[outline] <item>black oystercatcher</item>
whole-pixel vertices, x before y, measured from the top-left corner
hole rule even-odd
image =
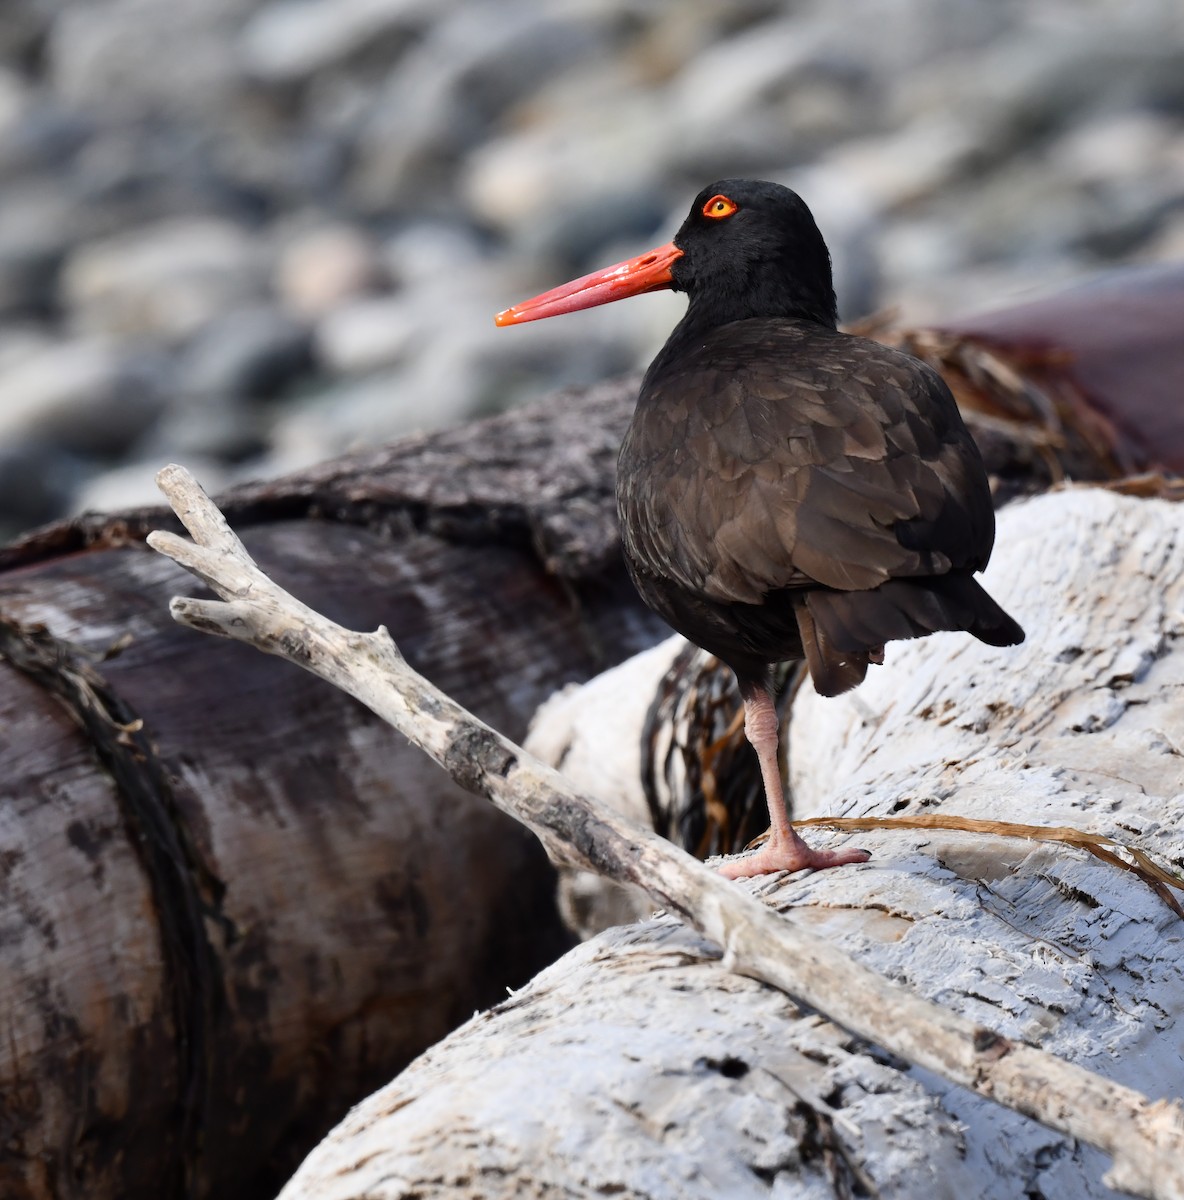
[[[671,244],[582,278],[497,314],[498,325],[530,321],[668,287],[689,294],[688,311],[648,370],[619,460],[617,492],[625,559],[641,598],[679,632],[733,669],[745,707],[745,733],[759,756],[771,820],[771,834],[762,848],[723,867],[729,877],[866,861],[865,850],[814,851],[798,837],[788,821],[778,763],[778,728],[770,683],[770,664],[804,658],[817,691],[831,697],[858,685],[887,642],[948,630],[965,631],[992,645],[1018,644],[1025,634],[972,577],[988,562],[995,532],[986,471],[949,390],[935,371],[908,355],[838,330],[829,253],[809,210],[795,192],[770,182],[723,180],[703,189]]]

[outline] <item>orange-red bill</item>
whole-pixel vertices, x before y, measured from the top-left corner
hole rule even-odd
[[[672,242],[637,257],[586,275],[498,313],[494,322],[500,327],[567,313],[608,303],[630,296],[671,287],[672,283],[671,266],[683,253]]]

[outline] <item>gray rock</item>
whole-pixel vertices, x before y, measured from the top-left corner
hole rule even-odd
[[[948,189],[961,180],[980,152],[988,133],[973,116],[938,113],[920,118],[897,132],[851,139],[827,155],[826,170],[845,179],[847,186],[862,194],[867,205],[875,211],[884,213],[913,208],[917,203]]]
[[[542,322],[528,330],[495,328],[492,314],[508,302],[497,288],[510,286],[495,268],[474,269],[470,277],[437,280],[421,313],[410,297],[402,303],[409,332],[396,364],[350,380],[327,380],[323,387],[288,405],[278,415],[272,438],[275,451],[286,462],[310,462],[318,447],[321,457],[356,446],[377,444],[405,433],[441,427],[547,393],[567,384],[592,382],[630,369],[656,351],[685,303],[673,294],[651,296],[638,303],[605,306],[562,321]],[[443,310],[451,315],[447,322],[434,321],[429,314]],[[522,295],[521,281],[509,296]]]
[[[52,24],[46,52],[50,77],[55,90],[69,102],[83,106],[94,105],[119,114],[178,112],[194,109],[224,108],[235,93],[235,69],[226,43],[246,0],[173,0],[165,5],[152,0],[104,0],[94,3],[60,6]]]
[[[677,132],[672,149],[675,165],[689,173],[727,175],[767,174],[811,158],[844,139],[880,126],[882,110],[874,65],[848,50],[849,35],[837,36],[831,21],[802,22],[798,17],[778,16],[710,46],[694,57],[672,83],[667,101]]]
[[[488,131],[508,107],[533,91],[545,79],[586,59],[602,59],[615,51],[612,12],[609,7],[585,6],[571,10],[510,0],[494,5],[462,5],[450,10],[398,64],[377,96],[358,136],[358,166],[350,185],[352,198],[365,212],[385,212],[393,202],[410,204],[417,215],[432,211],[448,193],[447,184],[460,156],[485,141]]]
[[[225,464],[238,463],[257,456],[267,448],[274,419],[271,410],[248,405],[223,395],[206,394],[177,397],[137,445],[137,453],[143,460],[161,463],[198,459]]]
[[[412,312],[407,299],[395,296],[355,300],[331,311],[317,325],[314,336],[317,360],[331,373],[362,374],[391,365],[406,357],[422,329],[423,321]]]
[[[561,129],[544,123],[489,140],[466,157],[461,170],[459,184],[466,202],[477,218],[511,237],[520,235],[529,243],[531,231],[552,214],[580,206],[599,206],[610,213],[622,191],[651,192],[658,190],[675,149],[667,138],[671,122],[660,98],[643,96],[635,103],[618,102],[615,110],[586,112]],[[697,185],[682,193],[687,201],[698,189]]]
[[[487,258],[486,251],[472,230],[465,225],[434,220],[420,220],[405,225],[387,239],[379,250],[388,276],[402,287],[414,287],[421,284],[430,285],[444,275],[470,271],[473,264]]]
[[[9,316],[44,314],[52,309],[56,297],[58,270],[71,240],[75,209],[60,190],[48,182],[8,189],[0,209],[0,315]]]
[[[72,513],[116,511],[122,509],[155,505],[161,503],[161,495],[154,478],[163,464],[157,460],[138,460],[93,476],[80,486],[71,498],[70,507]],[[227,482],[226,473],[218,464],[190,457],[183,465],[189,469],[207,491],[215,492],[224,488]]]
[[[0,538],[9,539],[28,529],[55,519],[65,514],[75,493],[89,474],[88,464],[51,441],[19,439],[0,445]]]
[[[93,122],[89,114],[72,110],[61,104],[56,97],[41,90],[30,89],[18,113],[13,113],[11,124],[0,135],[0,176],[8,180],[20,180],[25,186],[64,186],[61,178],[54,179],[51,174],[68,171],[78,151],[93,133]]]
[[[151,335],[168,339],[185,337],[228,309],[263,293],[265,264],[258,243],[247,230],[227,220],[199,217],[169,219],[81,246],[67,260],[63,274],[63,296],[84,329],[124,336]]]
[[[36,0],[5,0],[3,18],[0,22],[0,61],[20,62],[35,54],[39,44],[45,37],[50,18],[49,7]]]
[[[1184,260],[1184,207],[1167,216],[1155,235],[1139,252],[1137,256],[1138,261],[1157,262],[1172,262]]]
[[[1159,231],[1184,204],[1184,130],[1162,114],[1143,110],[1104,111],[1072,127],[1050,147],[1047,160],[1052,172],[1067,183],[1076,196],[1089,196],[1091,203],[1072,242],[1101,258],[1120,258],[1130,254]]]
[[[0,59],[0,143],[6,142],[18,127],[29,105],[29,90],[16,72],[6,68]]]
[[[310,335],[306,327],[276,308],[258,306],[237,310],[210,321],[185,348],[179,357],[176,385],[181,396],[225,396],[231,399],[261,400],[273,398],[313,367]]]
[[[427,399],[418,387],[413,376],[401,368],[378,371],[352,380],[331,382],[287,406],[272,430],[271,450],[283,463],[304,466],[347,450],[377,445],[404,433],[441,427],[457,422],[467,414],[468,391],[472,383],[464,366],[457,363],[453,376],[457,386],[452,394]],[[464,393],[458,404],[456,392]]]
[[[126,452],[145,432],[163,409],[162,382],[165,365],[160,355],[128,353],[111,339],[93,337],[62,341],[29,338],[7,341],[0,349],[0,446],[43,440],[80,454],[106,458]]]
[[[571,273],[581,273],[612,261],[611,245],[653,243],[669,239],[684,214],[685,198],[680,196],[677,208],[672,209],[658,180],[644,178],[634,181],[618,180],[618,191],[597,191],[592,195],[571,197],[568,203],[558,203],[540,213],[529,225],[514,230],[514,252],[529,260],[552,260]]]
[[[342,63],[360,51],[372,49],[376,39],[388,39],[393,35],[408,36],[447,6],[444,0],[335,0],[331,5],[319,0],[274,0],[255,13],[243,28],[236,47],[243,70],[258,80],[274,84],[301,81],[321,70]]]
[[[376,245],[359,228],[344,224],[325,224],[301,231],[288,238],[279,253],[275,271],[274,290],[288,311],[302,317],[321,316],[345,301],[376,289],[382,285],[385,275]]]
[[[1176,124],[1163,115],[1144,110],[1133,109],[1124,111],[1107,111],[1091,115],[1065,132],[1051,148],[1051,165],[1076,182],[1088,185],[1104,184],[1118,180],[1154,178],[1160,167],[1166,167],[1174,176],[1176,185],[1184,184],[1184,145]]]

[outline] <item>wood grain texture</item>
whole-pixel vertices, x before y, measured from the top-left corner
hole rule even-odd
[[[48,530],[10,551],[0,578],[0,613],[14,639],[0,654],[0,1016],[1,1194],[8,1200],[271,1196],[306,1148],[354,1101],[467,1016],[550,961],[567,943],[553,905],[553,870],[526,832],[468,795],[355,702],[288,665],[176,627],[167,611],[184,575],[141,544],[149,514],[125,514]],[[391,475],[374,458],[324,469],[336,483],[293,481],[242,492],[246,542],[271,572],[349,625],[399,624],[409,660],[516,737],[543,696],[660,637],[613,560],[610,439],[594,416],[612,406],[594,397],[581,457],[576,403],[447,435],[384,451]],[[52,685],[64,671],[91,681],[67,699]],[[40,675],[27,662],[30,644],[46,659]],[[156,837],[136,823],[144,813],[157,821]]]

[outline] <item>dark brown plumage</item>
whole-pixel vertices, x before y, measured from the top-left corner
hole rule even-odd
[[[731,875],[863,860],[863,851],[812,852],[789,827],[776,762],[777,729],[768,682],[770,664],[804,658],[817,691],[830,697],[859,684],[888,641],[962,629],[995,646],[1020,642],[1024,633],[972,577],[987,564],[994,537],[993,508],[983,464],[945,383],[918,359],[837,330],[828,251],[809,212],[796,193],[774,184],[728,179],[703,190],[672,244],[499,314],[499,324],[532,319],[663,286],[687,291],[689,310],[645,376],[633,421],[621,449],[617,489],[626,564],[644,601],[690,640],[717,656],[735,671],[746,708],[746,731],[760,755],[773,827],[763,850],[726,868]]]
[[[1001,645],[1017,639],[1018,630],[971,576],[985,566],[993,543],[993,511],[982,463],[944,383],[920,363],[891,349],[801,320],[751,319],[713,329],[680,355],[662,359],[647,377],[620,456],[618,496],[626,558],[643,599],[689,639],[723,659],[741,678],[762,676],[769,663],[807,656],[816,690],[832,696],[861,681],[871,655],[888,641],[961,628]]]

